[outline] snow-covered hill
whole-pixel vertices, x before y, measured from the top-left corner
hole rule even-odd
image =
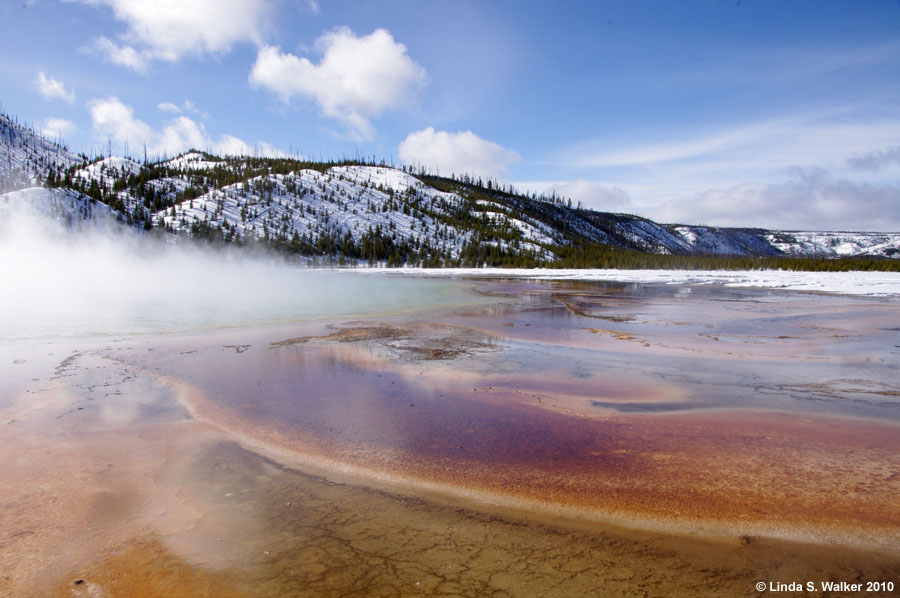
[[[116,218],[139,229],[165,228],[173,233],[222,242],[245,243],[261,242],[294,253],[338,259],[386,262],[392,265],[417,264],[489,265],[539,265],[557,260],[566,247],[602,244],[650,253],[672,255],[838,257],[870,256],[900,258],[900,233],[798,232],[660,224],[636,216],[580,210],[558,200],[519,195],[493,184],[420,175],[382,165],[324,164],[285,159],[223,158],[193,151],[163,162],[144,164],[128,158],[108,157],[91,161],[0,115],[0,192],[44,184],[58,189],[48,193],[28,191],[1,200],[53,205],[53,214],[73,222],[88,217]]]
[[[45,138],[38,132],[11,119],[7,115],[0,114],[0,192],[7,192],[13,190],[35,186],[44,182],[48,173],[51,168],[68,168],[82,161],[79,157],[68,151],[64,146]]]
[[[766,231],[765,238],[771,246],[788,255],[822,257],[848,257],[866,255],[900,258],[900,233],[821,232],[802,232]]]
[[[232,238],[278,238],[286,242],[315,244],[323,236],[341,243],[346,240],[358,245],[375,236],[384,236],[399,244],[405,243],[417,249],[426,246],[457,259],[465,246],[473,242],[474,232],[452,223],[461,211],[470,211],[467,202],[457,194],[438,191],[405,172],[385,167],[339,166],[323,172],[307,169],[281,174],[263,175],[207,192],[197,198],[174,205],[155,214],[157,221],[176,231],[189,231],[198,227],[216,227]],[[497,231],[519,233],[515,243],[498,238],[492,242],[501,248],[528,249],[543,257],[550,257],[541,244],[553,243],[552,231],[538,222],[510,216],[500,206],[478,205],[471,215]]]

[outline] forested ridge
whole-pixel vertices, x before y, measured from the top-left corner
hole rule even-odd
[[[682,269],[900,270],[900,238],[900,234],[792,232],[660,224],[637,216],[588,210],[563,197],[524,193],[501,181],[470,176],[442,177],[421,168],[397,167],[367,158],[313,161],[297,157],[221,157],[194,150],[173,158],[154,161],[119,157],[74,155],[63,146],[4,116],[0,118],[0,186],[4,192],[36,185],[73,191],[112,208],[127,225],[147,231],[159,231],[214,244],[259,245],[315,263],[437,267],[460,267]],[[860,245],[856,255],[842,255],[849,243]]]

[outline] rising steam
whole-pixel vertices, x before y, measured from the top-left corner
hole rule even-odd
[[[343,315],[359,315],[408,310],[417,306],[458,301],[464,296],[457,286],[443,282],[364,276],[300,268],[271,255],[249,255],[242,251],[204,248],[172,238],[148,237],[116,224],[92,221],[86,226],[75,227],[37,212],[30,206],[8,202],[0,208],[0,337],[7,338],[178,330]]]

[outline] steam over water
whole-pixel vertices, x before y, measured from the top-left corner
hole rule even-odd
[[[853,297],[712,286],[561,281],[428,279],[303,269],[269,255],[207,250],[161,238],[136,237],[95,225],[77,232],[17,212],[0,219],[0,496],[5,497],[0,526],[0,596],[142,596],[599,595],[746,595],[761,580],[895,580],[900,567],[900,433],[900,360],[896,297]]]
[[[350,276],[341,273],[303,268],[270,254],[234,251],[210,250],[168,239],[136,237],[118,228],[96,225],[78,232],[21,210],[5,210],[0,229],[0,339],[173,331],[315,319],[327,316],[359,316],[407,313],[416,310],[482,301],[459,284],[437,281]]]

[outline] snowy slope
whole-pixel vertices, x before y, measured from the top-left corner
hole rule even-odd
[[[13,121],[5,115],[0,114],[0,192],[29,187],[42,183],[51,168],[67,168],[83,161],[79,157],[68,151],[65,147],[45,138],[37,132]]]
[[[769,244],[785,254],[797,256],[837,257],[864,256],[900,257],[900,233],[821,232],[783,232],[766,232],[765,237]]]
[[[303,170],[286,174],[264,175],[208,192],[196,198],[157,212],[154,217],[175,231],[188,231],[200,225],[219,227],[235,237],[269,239],[276,237],[289,241],[296,236],[303,240],[325,234],[338,239],[348,238],[357,243],[377,231],[417,247],[427,245],[456,258],[465,244],[472,242],[472,233],[447,224],[441,217],[449,218],[464,206],[465,200],[458,195],[433,189],[405,172],[385,167],[350,166],[332,168],[324,173],[314,170]],[[517,230],[522,239],[520,246],[543,252],[539,244],[550,242],[549,234],[540,227],[498,212],[486,210],[480,213],[499,230]],[[503,246],[505,241],[497,240],[497,246]]]
[[[678,236],[685,242],[687,250],[692,253],[708,255],[757,255],[762,256],[777,255],[781,253],[780,249],[775,248],[765,239],[764,234],[768,232],[760,229],[731,229],[711,227],[689,226],[670,226],[671,231]]]
[[[391,274],[442,277],[503,277],[548,280],[570,280],[626,282],[673,285],[703,285],[716,284],[731,287],[766,288],[839,294],[900,297],[900,272],[813,272],[770,270],[748,271],[662,270],[574,269],[512,269],[502,268],[480,269],[461,268],[427,269],[399,268],[391,270]]]
[[[430,257],[445,261],[466,256],[467,263],[479,263],[490,255],[505,257],[529,256],[537,263],[554,258],[553,248],[587,241],[658,254],[693,255],[838,257],[869,256],[900,258],[900,233],[798,232],[661,224],[635,216],[574,209],[560,201],[545,201],[436,177],[416,177],[402,170],[381,166],[336,166],[328,168],[320,164],[233,157],[221,158],[193,150],[163,162],[147,164],[116,156],[89,161],[0,114],[0,192],[35,186],[45,182],[72,190],[81,200],[107,206],[129,224],[142,229],[163,227],[180,234],[239,243],[259,240],[308,254],[337,256],[356,255],[355,259],[396,254],[403,264],[407,256]],[[67,212],[74,216],[85,211],[75,206]],[[62,198],[57,192],[47,197]]]
[[[207,157],[199,152],[191,151],[163,163],[170,168],[184,170],[205,170],[226,164],[223,160],[208,160]]]
[[[141,165],[131,159],[118,157],[108,157],[92,163],[80,169],[75,172],[75,177],[89,182],[93,180],[96,180],[107,188],[111,188],[114,181],[120,177],[138,173],[141,169]]]

